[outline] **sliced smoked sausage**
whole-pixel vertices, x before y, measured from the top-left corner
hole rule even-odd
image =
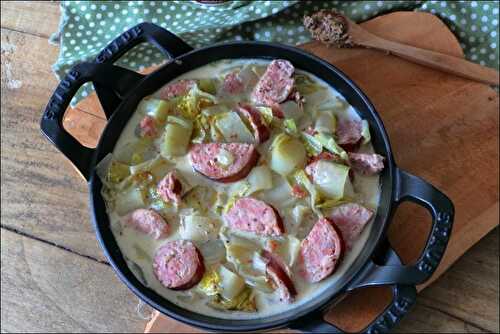
[[[353,147],[359,142],[362,137],[362,126],[361,122],[356,120],[346,119],[341,118],[338,122],[336,130],[337,143],[340,145],[352,145]]]
[[[231,72],[226,75],[223,81],[222,85],[222,89],[223,93],[228,94],[240,94],[244,92],[245,86],[238,74],[238,72]]]
[[[306,280],[312,283],[321,281],[333,273],[342,259],[344,251],[343,241],[341,235],[331,221],[325,218],[320,218],[315,224],[306,238],[302,241],[299,254],[299,262],[301,266],[300,271]]]
[[[169,84],[165,86],[159,91],[159,95],[161,99],[166,99],[166,100],[183,95],[187,94],[196,83],[194,80],[180,80]]]
[[[292,91],[294,84],[294,80],[293,76],[295,68],[289,61],[278,59],[272,61],[267,67],[265,72],[260,79],[252,92],[251,97],[252,102],[256,104],[271,106],[285,101]]]
[[[157,136],[158,135],[158,131],[156,127],[156,123],[153,117],[149,116],[146,116],[140,121],[139,126],[139,133],[140,137],[144,137],[153,138]]]
[[[247,232],[251,232],[259,235],[268,236],[279,236],[284,233],[284,229],[282,220],[275,208],[261,200],[249,197],[247,197],[238,199],[224,216],[224,218],[228,225],[233,229]]]
[[[155,255],[153,265],[153,270],[156,277],[162,285],[170,289],[179,290],[185,290],[191,288],[199,282],[203,276],[205,271],[202,255],[191,241],[185,240],[176,240],[167,243],[158,249]]]
[[[205,144],[197,144],[193,145],[189,153],[192,166],[195,171],[215,181],[227,183],[228,182],[234,182],[246,177],[258,161],[259,155],[254,145],[242,143],[207,143]],[[227,159],[228,154],[232,161],[223,163],[219,161],[222,152]]]
[[[131,227],[140,232],[150,235],[155,239],[165,238],[169,233],[169,227],[168,223],[164,220],[162,216],[155,211],[151,209],[137,209],[123,217],[121,221],[122,225]]]
[[[378,154],[358,153],[353,153],[349,152],[348,154],[350,166],[357,172],[364,175],[373,175],[377,174],[383,170],[384,166],[384,157]]]
[[[361,233],[364,228],[373,216],[373,211],[357,203],[345,203],[332,209],[328,216],[334,223],[336,227],[340,230],[343,239],[346,245],[347,249],[350,249]]]
[[[270,131],[269,127],[264,124],[261,113],[256,109],[252,106],[247,104],[240,104],[238,108],[238,112],[246,119],[248,120],[254,132],[255,139],[258,143],[262,143],[269,139],[270,135]]]
[[[293,302],[297,292],[293,283],[289,275],[285,269],[285,265],[274,255],[270,252],[265,250],[262,252],[262,256],[267,263],[266,268],[266,274],[270,277],[278,292],[281,301],[287,303]]]
[[[157,187],[157,191],[163,201],[168,202],[172,202],[176,204],[180,204],[182,189],[182,184],[177,177],[174,171],[171,171],[159,182]]]

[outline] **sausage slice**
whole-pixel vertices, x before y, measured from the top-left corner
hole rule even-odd
[[[123,217],[121,221],[122,225],[131,227],[140,232],[150,235],[155,239],[165,238],[169,233],[169,226],[162,216],[155,211],[151,209],[137,209]]]
[[[378,154],[354,153],[348,153],[349,159],[350,164],[353,169],[361,174],[366,175],[373,175],[377,174],[383,170],[384,166],[384,157]]]
[[[166,288],[177,290],[185,290],[191,288],[199,282],[203,276],[205,271],[202,255],[196,247],[191,241],[183,240],[176,240],[167,243],[158,249],[155,255],[153,263],[153,270],[156,277]]]
[[[289,61],[277,59],[279,60],[274,60],[268,65],[266,70],[256,85],[251,95],[251,100],[257,104],[271,106],[285,101],[292,91],[294,84],[294,80],[293,76],[295,68]]]
[[[161,99],[166,99],[166,100],[183,95],[187,94],[196,83],[194,80],[180,80],[169,84],[165,86],[160,90],[159,95]]]
[[[334,222],[336,227],[340,230],[342,237],[345,242],[347,249],[351,248],[355,241],[359,236],[366,225],[371,219],[373,216],[373,211],[357,203],[346,203],[334,208],[329,215],[329,218]]]
[[[340,145],[346,145],[346,147],[352,146],[353,148],[359,142],[362,137],[362,126],[361,122],[354,120],[344,119],[340,118],[338,122],[336,130],[337,143]]]
[[[302,241],[299,256],[299,262],[301,266],[300,271],[306,280],[312,283],[321,281],[333,273],[342,259],[344,251],[343,241],[341,235],[336,229],[332,222],[325,218],[321,218],[316,223],[306,238]]]
[[[240,104],[238,108],[238,112],[249,121],[250,124],[254,131],[255,138],[258,143],[262,143],[269,139],[270,135],[270,131],[268,127],[264,124],[261,113],[253,107],[249,105],[245,104]]]
[[[282,220],[276,209],[263,201],[248,197],[238,199],[224,216],[225,220],[230,227],[237,230],[254,233],[259,235],[268,236],[279,236],[284,233],[284,229]]]
[[[139,126],[139,133],[140,137],[144,137],[153,138],[157,136],[158,132],[156,127],[156,123],[153,117],[149,116],[146,116],[140,121]]]
[[[207,143],[205,144],[197,144],[193,145],[189,153],[192,166],[197,172],[215,181],[226,183],[230,182],[234,182],[246,177],[258,161],[259,155],[254,145],[242,143]],[[222,150],[228,152],[232,158],[232,162],[228,165],[223,165],[218,161],[218,157]]]
[[[342,159],[339,155],[335,154],[325,151],[323,151],[317,155],[312,157],[308,160],[308,167],[309,165],[313,166],[314,163],[321,160],[331,161],[337,163],[343,163]],[[314,168],[315,167],[311,167],[310,169]]]
[[[172,202],[176,204],[180,204],[182,189],[182,184],[178,179],[174,171],[171,171],[158,183],[157,190],[158,193],[161,197],[163,201],[168,202]]]
[[[267,261],[266,273],[271,279],[278,291],[281,301],[287,303],[292,303],[297,293],[293,282],[286,271],[284,264],[269,251],[264,250],[262,253],[262,257]]]
[[[238,74],[238,72],[231,72],[226,75],[223,81],[222,86],[222,91],[227,94],[240,94],[244,92],[245,86]]]

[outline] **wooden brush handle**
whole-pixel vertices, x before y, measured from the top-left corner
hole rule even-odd
[[[387,40],[375,36],[374,37],[356,44],[388,52],[416,63],[459,76],[495,86],[499,86],[499,72],[491,68],[485,67],[475,63],[470,62],[464,59],[436,52],[407,45],[400,43]]]

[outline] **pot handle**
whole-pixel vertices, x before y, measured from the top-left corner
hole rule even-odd
[[[111,117],[125,95],[133,89],[145,77],[135,72],[112,64],[128,51],[141,42],[150,42],[158,47],[162,53],[171,58],[175,58],[193,49],[175,35],[155,25],[148,23],[141,23],[123,33],[110,43],[97,56],[94,63],[82,63],[73,67],[59,84],[48,102],[41,120],[41,131],[73,164],[79,173],[88,181],[90,174],[90,165],[94,150],[83,146],[65,130],[62,124],[65,112],[71,100],[83,84],[89,82],[93,83],[107,119]]]
[[[89,176],[89,167],[94,150],[83,146],[63,128],[63,118],[66,110],[70,102],[81,86],[87,82],[92,81],[101,88],[98,94],[99,98],[104,109],[109,111],[106,114],[109,119],[114,109],[109,109],[114,102],[128,92],[130,88],[135,86],[144,76],[120,67],[107,64],[82,63],[73,67],[59,84],[49,101],[46,107],[40,123],[42,133],[69,159],[80,174],[87,180]]]
[[[383,312],[376,317],[367,327],[360,331],[362,333],[382,333],[390,331],[409,311],[416,301],[416,289],[414,285],[408,285],[396,284],[391,286],[393,297],[391,303],[385,308]],[[336,326],[324,320],[323,317],[325,310],[308,315],[293,322],[289,327],[305,333],[344,333],[344,331]],[[395,251],[387,243],[384,243],[386,250],[384,255],[385,259],[381,260],[387,265],[401,265],[401,262]]]
[[[395,199],[396,205],[400,205],[403,201],[411,201],[423,206],[430,212],[432,219],[432,228],[424,248],[420,257],[414,265],[378,265],[372,261],[369,265],[365,266],[365,273],[358,275],[358,279],[350,285],[351,289],[367,286],[398,284],[404,284],[411,285],[422,284],[430,278],[438,266],[445,253],[446,247],[451,236],[454,217],[454,208],[453,204],[449,198],[429,183],[422,179],[397,168],[395,173],[396,177],[396,194]]]
[[[431,214],[433,222],[431,232],[421,256],[414,265],[408,266],[402,264],[394,250],[389,246],[388,242],[383,243],[377,251],[374,259],[372,259],[349,285],[348,291],[369,286],[392,285],[393,299],[392,303],[369,325],[361,332],[373,333],[386,332],[397,324],[415,302],[416,296],[415,284],[420,284],[428,280],[435,271],[443,256],[451,234],[454,216],[454,206],[450,199],[440,191],[430,184],[422,179],[397,168],[395,173],[396,177],[395,201],[397,205],[408,200],[416,203],[428,209]],[[292,323],[291,327],[305,332],[322,333],[344,333],[341,329],[323,320],[323,312],[317,312],[317,314],[309,315]],[[382,254],[383,260],[379,259]]]
[[[173,59],[178,57],[193,50],[194,49],[174,34],[169,31],[151,23],[145,22],[133,27],[120,35],[111,42],[99,53],[95,59],[95,63],[113,63],[139,43],[145,42],[149,42],[156,46],[167,58]]]
[[[95,58],[95,63],[113,63],[120,59],[125,53],[129,51],[137,45],[144,42],[148,42],[156,46],[166,58],[174,59],[194,49],[181,39],[171,32],[151,23],[143,22],[129,29],[117,37],[106,46]],[[98,83],[94,83],[95,89],[107,118],[109,119],[116,108],[122,100],[113,94],[109,94],[107,87],[103,87]]]

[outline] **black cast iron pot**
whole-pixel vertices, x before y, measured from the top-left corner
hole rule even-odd
[[[137,296],[156,309],[173,318],[191,325],[214,331],[252,331],[288,327],[308,332],[342,332],[322,319],[324,312],[348,292],[361,287],[381,285],[392,285],[393,301],[364,331],[373,333],[388,331],[407,313],[415,301],[416,293],[415,285],[423,283],[430,278],[442,258],[451,233],[454,211],[453,203],[441,192],[425,181],[398,168],[394,162],[388,137],[379,116],[366,96],[346,75],[330,64],[300,49],[279,44],[256,42],[236,42],[220,44],[195,50],[171,33],[153,24],[142,23],[125,32],[108,45],[96,58],[94,63],[83,63],[74,67],[60,83],[47,105],[41,121],[41,131],[74,165],[88,182],[91,213],[97,238],[108,260],[120,278]],[[269,59],[280,58],[289,60],[298,68],[313,73],[339,91],[370,125],[373,145],[377,153],[386,157],[386,167],[380,176],[381,190],[380,205],[365,247],[345,274],[323,295],[301,306],[280,314],[256,320],[229,320],[210,317],[186,310],[170,302],[142,284],[129,269],[113,236],[103,200],[100,193],[102,185],[94,170],[97,163],[112,151],[123,129],[142,98],[153,93],[168,82],[186,72],[217,60],[228,58],[258,58]],[[428,209],[432,217],[432,228],[425,247],[418,261],[413,265],[403,265],[386,239],[386,232],[394,210],[402,201],[412,201]],[[85,148],[63,129],[62,122],[64,113],[71,99],[82,85],[87,82],[93,83],[108,120],[96,149]],[[151,74],[143,75],[112,65],[116,60],[136,45],[146,41],[154,44],[167,56],[174,59]]]

